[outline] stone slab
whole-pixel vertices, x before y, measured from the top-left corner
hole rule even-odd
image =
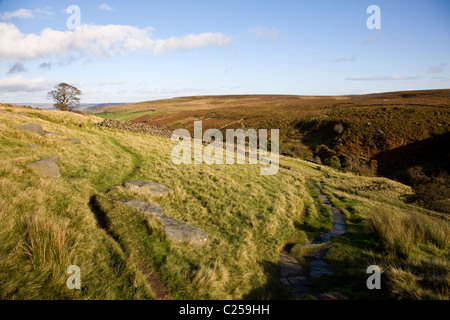
[[[126,205],[132,207],[141,211],[147,214],[155,216],[162,222],[164,226],[164,230],[168,238],[173,241],[177,243],[186,241],[190,241],[198,245],[202,245],[207,242],[208,236],[204,231],[194,227],[190,225],[169,217],[163,213],[163,210],[157,206],[148,202],[143,201],[135,199],[130,201],[123,200],[119,201]]]
[[[159,197],[166,196],[174,192],[174,190],[167,187],[161,184],[154,182],[150,181],[138,180],[132,180],[125,183],[124,186],[131,191],[140,193],[144,193],[148,194],[152,196],[157,196]]]
[[[41,125],[30,123],[31,124],[27,124],[15,126],[15,128],[19,130],[32,132],[44,135],[46,133],[43,129]]]
[[[54,156],[52,157],[51,157],[34,162],[33,162],[26,165],[30,167],[31,168],[37,173],[42,176],[58,178],[61,177],[59,166],[60,166],[60,159],[58,156]]]

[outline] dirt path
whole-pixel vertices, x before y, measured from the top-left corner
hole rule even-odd
[[[325,255],[329,249],[330,239],[333,237],[338,237],[344,234],[346,230],[346,219],[342,211],[333,206],[328,198],[318,187],[314,185],[315,190],[318,192],[322,203],[330,208],[333,214],[333,224],[332,229],[325,234],[319,235],[312,241],[301,247],[299,249],[319,248],[323,247],[314,254],[313,259],[310,263],[310,270],[307,276],[296,259],[284,253],[280,254],[280,280],[288,289],[295,300],[309,295],[313,295],[320,299],[340,299],[345,298],[339,293],[329,293],[322,295],[313,292],[310,279],[319,278],[325,275],[333,275],[334,271],[330,267],[324,260]]]
[[[158,274],[155,270],[151,270],[143,263],[134,264],[140,272],[144,275],[147,283],[158,300],[173,300],[168,289],[161,280]],[[125,249],[118,237],[110,228],[110,218],[108,217],[108,213],[103,210],[97,200],[97,195],[91,195],[89,202],[89,207],[94,215],[98,223],[98,226],[104,230],[121,248],[125,254]],[[114,138],[110,138],[110,141],[122,149],[124,153],[130,154],[132,158],[132,165],[129,173],[126,173],[119,184],[122,184],[134,176],[140,168],[142,160],[138,154],[126,146],[122,145],[119,141]],[[107,194],[118,183],[115,183],[104,189],[106,189],[103,194]]]

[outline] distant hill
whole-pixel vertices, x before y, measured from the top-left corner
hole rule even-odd
[[[443,135],[439,141],[445,145],[450,146],[449,136],[444,134],[450,131],[450,89],[440,90],[406,91],[359,95],[335,96],[256,95],[204,96],[184,97],[116,106],[110,105],[91,109],[92,113],[102,117],[166,127],[170,129],[185,128],[192,132],[194,120],[203,120],[203,130],[214,128],[224,130],[230,128],[280,128],[281,145],[280,150],[284,155],[318,161],[326,161],[334,155],[338,157],[341,167],[347,170],[371,175],[375,173],[378,165],[378,173],[405,181],[405,169],[416,164],[411,159],[422,159],[417,164],[422,165],[430,173],[444,167],[449,168],[449,147],[437,152],[436,148],[426,149],[431,153],[426,159],[417,155],[425,150],[423,146],[416,148],[411,146],[421,141],[432,141],[435,137]],[[407,158],[395,150],[411,145]],[[397,165],[391,167],[383,163],[376,163],[387,160]]]

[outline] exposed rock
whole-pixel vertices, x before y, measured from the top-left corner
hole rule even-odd
[[[145,193],[154,196],[165,196],[170,194],[174,192],[174,190],[167,187],[161,184],[155,183],[155,182],[139,180],[132,180],[130,181],[129,181],[124,184],[125,188],[126,188],[134,192]]]
[[[302,268],[299,264],[295,264],[282,262],[279,264],[280,270],[280,276],[283,277],[296,276],[302,274]]]
[[[101,122],[93,124],[95,126],[101,128],[114,129],[133,132],[150,135],[171,138],[172,132],[166,128],[162,128],[154,126],[147,125],[142,123],[133,123],[125,121],[121,121],[109,119],[106,119]]]
[[[15,128],[23,131],[27,131],[37,133],[43,135],[46,133],[43,129],[41,125],[30,123],[32,124],[27,124],[15,126]]]
[[[61,177],[59,166],[60,166],[60,159],[58,156],[55,156],[44,159],[32,163],[26,164],[30,167],[37,173],[40,175],[49,177],[53,177],[57,178]]]
[[[6,114],[7,112],[3,110],[0,110],[0,114]]]
[[[36,144],[28,144],[28,147],[32,148],[36,148],[39,146]]]
[[[73,144],[81,144],[81,140],[77,138],[70,138],[70,137],[66,139],[69,141]]]
[[[298,262],[295,258],[286,254],[282,253],[281,252],[279,259],[280,262],[295,264],[299,263]]]
[[[162,209],[148,202],[143,201],[135,199],[133,200],[118,200],[126,205],[136,209],[147,214],[155,216],[162,222],[164,226],[164,230],[168,238],[176,243],[187,241],[191,241],[196,244],[199,245],[205,244],[208,238],[206,233],[202,230],[196,228],[187,224],[174,219],[167,216],[163,213]]]
[[[334,273],[326,267],[328,267],[328,264],[321,259],[317,259],[319,260],[314,260],[310,263],[310,267],[311,267],[309,276],[312,278],[320,278],[324,275],[331,275]]]

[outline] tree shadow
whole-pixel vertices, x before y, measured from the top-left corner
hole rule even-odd
[[[99,226],[101,228],[118,243],[120,244],[118,235],[112,231],[110,227],[111,223],[111,222],[107,214],[102,208],[98,200],[96,195],[92,195],[89,200],[89,207],[93,214],[96,219]]]
[[[259,263],[263,267],[267,280],[265,284],[252,290],[248,294],[244,295],[243,299],[248,300],[290,300],[292,299],[286,287],[280,282],[279,277],[279,268],[278,264],[271,262],[267,261],[263,261]]]

